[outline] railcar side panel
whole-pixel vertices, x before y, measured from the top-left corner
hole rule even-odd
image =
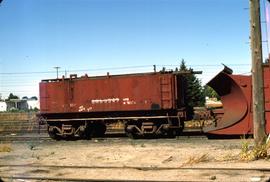
[[[78,78],[72,77],[69,79],[60,79],[40,82],[40,89],[41,111],[43,113],[56,113],[79,112],[95,112],[118,111],[154,110],[168,110],[183,106],[181,87],[181,76],[169,73],[165,74],[159,73],[154,73],[150,74],[145,74],[123,75],[114,76],[92,77],[86,77]]]

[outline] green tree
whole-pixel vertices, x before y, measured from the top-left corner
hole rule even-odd
[[[33,96],[29,99],[32,100],[37,100],[39,99],[35,96]]]
[[[183,75],[183,79],[185,87],[184,92],[187,111],[189,116],[193,115],[193,108],[197,106],[204,106],[205,102],[205,98],[204,91],[203,87],[201,85],[201,81],[193,74],[188,74],[190,73]],[[185,62],[183,58],[180,65],[180,71],[188,71],[192,72],[193,71],[191,68],[187,68]]]
[[[28,100],[28,97],[27,96],[23,96],[22,99],[24,100]]]
[[[214,89],[207,85],[205,85],[204,88],[204,94],[206,97],[213,98],[218,98],[216,99],[220,100],[220,96],[218,95]]]
[[[19,99],[19,97],[15,95],[12,94],[14,93],[10,93],[7,100],[15,99]]]

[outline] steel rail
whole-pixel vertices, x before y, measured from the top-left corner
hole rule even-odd
[[[0,136],[0,141],[3,142],[18,141],[22,142],[27,141],[54,141],[48,136],[34,136],[36,137],[30,136]]]
[[[84,182],[179,182],[181,181],[159,180],[137,180],[119,179],[97,179],[79,178],[67,178],[49,177],[44,177],[26,176],[0,176],[0,180],[3,179],[17,179],[34,180],[42,180],[59,181],[67,181]],[[182,179],[181,182],[183,181]]]
[[[143,140],[148,141],[149,139],[147,138],[131,139],[123,134],[113,133],[112,134],[108,134],[108,136],[104,137],[93,137],[89,140],[82,139],[78,138],[70,139],[63,139],[59,141],[53,139],[48,136],[49,137],[4,137],[0,136],[0,142],[18,142],[35,141],[54,142],[69,141],[69,142],[78,141],[87,141],[91,142],[92,141],[96,142],[96,140],[100,141],[118,141],[122,140],[125,141],[132,140],[136,142],[136,141],[140,141]],[[201,135],[185,135],[181,136],[177,136],[176,138],[158,138],[154,140],[169,140],[174,141],[188,139],[207,139],[205,136]],[[117,135],[117,137],[113,136],[110,135]]]
[[[216,171],[214,170],[221,171],[219,170],[235,171],[239,170],[248,171],[261,171],[270,172],[270,167],[268,168],[251,168],[235,167],[231,168],[221,167],[182,167],[181,166],[177,167],[163,167],[143,166],[78,166],[58,165],[44,165],[26,164],[22,164],[2,165],[1,163],[0,167],[13,167],[15,168],[20,167],[39,168],[62,168],[81,169],[134,169],[146,171],[151,171],[158,170],[156,171],[163,170],[209,170]]]
[[[124,179],[98,179],[84,178],[73,178],[53,177],[35,176],[15,175],[10,175],[12,176],[4,175],[0,176],[0,180],[4,179],[8,179],[12,180],[16,179],[27,180],[39,180],[60,181],[70,181],[81,182],[85,181],[90,182],[138,182],[168,182],[179,182],[179,181],[171,180],[144,180]],[[177,168],[161,167],[157,168],[149,167],[139,167],[125,166],[121,167],[113,166],[49,166],[48,164],[48,167],[67,167],[80,169],[83,168],[95,168],[100,169],[98,168],[106,169],[104,168],[113,169],[125,169],[123,168],[130,169],[144,169],[159,170],[159,169],[166,170],[170,170],[174,169],[181,170],[204,170],[221,171],[219,170],[226,171],[234,170],[243,171],[255,171],[266,172],[270,172],[270,168],[182,168]],[[9,166],[18,167],[37,167],[37,165],[0,165],[0,167],[5,167]],[[181,179],[180,181],[186,181],[190,181]]]
[[[43,135],[48,133],[44,130],[39,133],[35,132],[29,132],[29,133],[34,136],[28,136],[20,135],[24,132],[11,132],[17,134],[15,135],[10,135],[10,132],[2,132],[0,135],[0,141],[22,141],[24,140],[29,141],[34,140],[34,141],[38,140],[51,141],[55,141],[52,139],[46,135],[47,136]],[[122,130],[116,130],[112,129],[114,130],[108,130],[108,132],[106,132],[104,137],[97,137],[93,136],[92,139],[98,139],[102,140],[113,139],[124,139],[128,138]],[[176,136],[175,140],[182,138],[187,138],[185,137],[192,138],[204,138],[207,136],[203,135],[203,134],[200,129],[196,128],[194,129],[184,129],[182,135],[178,136]],[[84,139],[75,138],[74,141],[78,140],[82,140]],[[166,139],[168,138],[164,138],[161,137],[157,139]],[[173,138],[169,138],[167,139],[171,139]]]

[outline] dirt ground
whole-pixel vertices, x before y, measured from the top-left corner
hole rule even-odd
[[[187,138],[169,139],[155,139],[147,140],[145,139],[133,140],[126,138],[115,138],[71,141],[29,141],[0,144],[0,146],[12,149],[0,152],[0,177],[21,175],[55,177],[81,178],[98,179],[120,179],[124,180],[131,179],[141,180],[188,181],[266,181],[270,179],[270,173],[249,171],[205,170],[193,170],[189,169],[183,170],[170,169],[158,170],[143,170],[138,168],[143,167],[151,167],[154,169],[160,167],[191,168],[206,167],[217,168],[229,168],[233,167],[238,168],[270,168],[270,160],[268,159],[253,161],[241,161],[239,156],[243,142],[252,143],[252,140],[209,140],[205,138]],[[102,168],[92,169],[82,168],[78,169],[64,168],[45,168],[47,169],[39,168],[27,167],[27,165],[52,165],[75,166],[88,166],[137,167],[135,168],[118,168],[110,169]],[[13,165],[15,164],[23,165],[26,167],[6,167],[1,165]]]

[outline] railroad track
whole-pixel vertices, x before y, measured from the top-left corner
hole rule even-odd
[[[19,180],[38,180],[61,181],[95,181],[100,182],[98,181],[111,182],[116,181],[123,182],[121,181],[134,182],[140,181],[145,182],[162,182],[166,181],[170,182],[177,181],[190,181],[182,179],[180,180],[162,180],[148,179],[150,180],[140,179],[137,180],[133,179],[129,179],[127,174],[126,179],[120,178],[116,179],[116,178],[112,179],[102,178],[89,178],[71,177],[67,177],[59,176],[57,177],[48,175],[44,175],[44,171],[55,171],[58,169],[64,170],[62,169],[71,169],[74,173],[74,170],[94,170],[97,172],[107,170],[136,170],[137,172],[142,171],[146,173],[151,172],[158,172],[165,171],[166,173],[169,171],[176,171],[181,173],[179,174],[184,174],[191,171],[197,173],[201,173],[204,175],[208,173],[213,174],[217,174],[221,173],[225,174],[238,175],[240,176],[244,174],[254,174],[253,176],[251,175],[250,178],[260,179],[260,181],[270,181],[270,168],[228,168],[224,167],[220,168],[214,167],[157,167],[150,166],[148,167],[134,166],[75,166],[69,165],[71,166],[57,165],[24,165],[0,165],[0,169],[4,169],[8,170],[12,172],[13,170],[17,171],[22,172],[21,169],[24,169],[25,171],[29,171],[29,169],[36,169],[32,170],[32,174],[28,172],[29,173],[22,173],[25,175],[17,174],[3,175],[0,171],[0,176],[2,180],[8,180],[8,181],[16,179]]]
[[[37,136],[0,136],[0,141],[3,142],[18,141],[18,142],[33,141],[42,141],[53,140],[48,136],[41,136],[35,135]]]
[[[42,141],[59,142],[57,141],[52,139],[48,136],[0,136],[0,142],[4,143],[7,142],[21,142],[38,141]],[[120,135],[116,134],[118,135],[108,135],[105,137],[101,137],[93,138],[89,141],[93,141],[100,140],[98,141],[115,140],[125,140],[129,139],[128,137],[123,134],[124,135]],[[166,139],[175,140],[193,138],[204,138],[202,139],[207,138],[204,136],[179,136],[175,138],[156,138],[161,140]],[[141,140],[147,140],[149,139],[144,139],[142,138]],[[132,139],[135,140],[139,140],[141,139]],[[78,141],[76,140],[69,140],[72,141]],[[64,141],[66,140],[61,140]],[[80,140],[79,138],[78,140]]]
[[[257,171],[270,172],[270,167],[260,168],[252,168],[232,167],[168,167],[148,166],[84,166],[64,165],[47,165],[23,164],[5,165],[0,164],[0,168],[6,167],[23,168],[27,167],[30,168],[61,168],[80,169],[133,169],[145,171],[154,171],[173,170],[217,170],[221,171],[220,170],[226,171],[224,170],[235,171],[243,170],[250,171]]]
[[[2,179],[15,180],[28,180],[49,181],[64,181],[81,182],[182,182],[182,180],[180,181],[174,181],[154,180],[136,180],[118,179],[97,179],[79,178],[66,178],[48,177],[29,177],[19,176],[15,176],[10,178],[6,177],[2,177]]]
[[[48,135],[46,130],[38,130],[32,131],[28,133],[28,131],[15,131],[14,130],[10,131],[0,132],[0,141],[3,142],[9,142],[14,141],[18,142],[31,141],[54,141]],[[118,138],[116,139],[123,138],[128,138],[122,130],[111,130],[107,132],[106,133],[104,137],[94,137],[91,139],[105,140],[108,138],[112,139],[113,138]],[[202,133],[200,129],[196,129],[189,128],[191,129],[186,129],[181,136],[177,136],[176,138],[196,138],[196,137],[200,138],[205,137]]]

